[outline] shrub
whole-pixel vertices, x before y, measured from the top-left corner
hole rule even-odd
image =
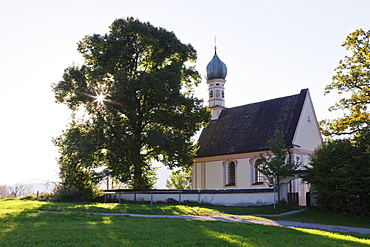
[[[348,139],[328,141],[318,148],[310,158],[309,174],[304,178],[307,182],[311,183],[315,192],[318,206],[336,213],[344,213],[352,215],[370,216],[370,132],[363,132],[352,140]]]

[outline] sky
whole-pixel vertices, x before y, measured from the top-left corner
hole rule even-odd
[[[108,33],[111,22],[119,18],[133,17],[174,32],[182,42],[192,44],[198,53],[196,68],[202,75],[202,83],[195,90],[195,94],[207,104],[208,98],[205,76],[205,68],[214,55],[214,39],[217,38],[217,53],[228,69],[225,88],[225,105],[231,107],[296,94],[302,89],[309,88],[318,120],[337,117],[342,114],[328,112],[328,108],[340,98],[336,92],[324,96],[324,87],[331,83],[331,78],[338,63],[348,52],[341,46],[347,35],[359,28],[370,30],[370,0],[314,0],[308,1],[286,0],[231,0],[227,1],[209,0],[135,0],[9,0],[1,2],[0,15],[0,109],[1,113],[0,130],[0,185],[20,183],[35,178],[47,181],[58,181],[57,149],[52,143],[52,138],[60,135],[70,120],[70,112],[66,106],[55,103],[51,85],[60,81],[65,68],[72,65],[83,65],[82,55],[77,52],[77,42],[87,35]],[[158,188],[162,188],[170,171],[160,168]]]

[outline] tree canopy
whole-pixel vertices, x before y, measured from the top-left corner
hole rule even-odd
[[[56,102],[67,105],[74,113],[74,122],[55,142],[61,151],[61,163],[66,163],[70,166],[81,166],[86,170],[103,166],[110,171],[110,175],[124,182],[131,184],[133,188],[140,189],[149,187],[147,174],[151,172],[151,161],[156,160],[171,168],[191,165],[197,147],[191,138],[209,119],[209,113],[203,106],[203,101],[193,96],[193,89],[200,81],[200,77],[193,64],[197,58],[195,49],[189,44],[182,44],[174,33],[162,28],[158,28],[133,18],[115,20],[110,27],[109,33],[103,35],[95,34],[84,37],[78,44],[78,50],[83,56],[85,61],[82,66],[73,65],[65,69],[63,79],[53,86]],[[71,153],[75,160],[68,160]]]
[[[336,138],[329,139],[320,146],[315,151],[310,157],[310,161],[307,167],[309,173],[303,178],[308,182],[312,184],[312,192],[316,194],[317,206],[336,212],[369,216],[369,189],[370,183],[369,144],[370,133],[369,129],[370,117],[368,106],[370,102],[370,31],[366,31],[358,29],[348,35],[342,45],[350,54],[339,61],[339,65],[335,70],[335,74],[332,79],[332,83],[325,88],[325,94],[335,91],[343,97],[328,111],[343,110],[343,116],[337,119],[321,121],[322,133],[329,137],[335,136]]]
[[[369,141],[370,135],[370,131],[360,131],[354,139],[337,139],[326,142],[319,147],[310,158],[310,163],[307,167],[309,173],[303,178],[308,182],[312,184],[313,190],[316,195],[318,205],[323,208],[338,213],[346,213],[365,216],[370,216],[370,159],[369,161],[370,148]]]
[[[368,110],[368,105],[370,102],[370,45],[369,41],[370,35],[370,30],[366,32],[366,31],[359,29],[347,35],[346,39],[342,45],[345,49],[351,52],[352,54],[339,61],[339,65],[335,70],[336,74],[332,77],[333,82],[325,88],[325,95],[335,90],[341,95],[343,96],[336,104],[329,109],[330,111],[343,110],[344,114],[343,117],[332,120],[325,120],[321,122],[323,134],[327,136],[336,135],[354,134],[361,130],[361,129],[369,127],[370,117]]]

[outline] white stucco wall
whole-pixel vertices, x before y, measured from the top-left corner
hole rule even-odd
[[[229,190],[230,189],[261,189],[270,188],[266,180],[263,184],[253,185],[253,163],[256,158],[259,158],[260,153],[254,153],[213,157],[214,160],[208,161],[205,161],[211,157],[203,158],[202,162],[195,163],[193,173],[193,189],[197,190],[204,189]],[[291,192],[289,182],[293,177],[282,182],[287,183],[281,185],[281,198],[286,200],[286,193],[288,192],[299,193],[299,203],[302,207],[306,205],[306,194],[309,190],[309,186],[303,183],[303,179],[296,179],[292,181]],[[226,173],[225,164],[232,160],[237,164],[236,169],[235,186],[226,186]],[[308,164],[308,158],[311,151],[301,149],[296,147],[292,150],[296,157],[298,157],[302,165],[301,169],[304,169],[304,166]],[[217,195],[217,199],[212,199],[214,203],[218,203],[221,205],[226,205],[226,201],[221,204],[221,198],[226,199],[226,197]],[[202,199],[208,203],[213,197],[208,195]],[[226,200],[235,200],[231,197]],[[242,203],[239,198],[237,203]],[[253,203],[258,203],[255,199]],[[261,198],[262,201],[266,200]]]
[[[249,188],[250,183],[251,185],[250,167],[249,162],[249,158],[245,158],[243,159],[237,159],[238,165],[237,163],[236,170],[236,187],[239,188]]]
[[[316,148],[322,143],[322,139],[317,121],[311,98],[309,92],[308,92],[306,96],[306,100],[305,100],[300,118],[298,124],[295,135],[293,139],[293,144],[297,145],[301,149],[305,150],[312,151]]]
[[[253,168],[252,164],[255,159],[259,157],[260,153],[251,153],[249,154],[229,155],[216,157],[199,159],[202,162],[197,162],[194,164],[193,175],[193,189],[246,189],[265,188],[269,188],[267,183],[262,184],[258,185],[253,185]],[[235,186],[226,186],[226,170],[225,165],[230,161],[234,161],[236,165],[235,172]]]
[[[203,189],[201,188],[202,182],[202,173],[201,169],[202,163],[195,163],[193,167],[192,174],[192,185],[193,189]]]
[[[206,171],[207,169],[205,180],[206,189],[220,189],[220,185],[224,183],[224,171],[223,167],[222,162],[218,161],[215,161],[211,162],[207,162],[206,165]]]

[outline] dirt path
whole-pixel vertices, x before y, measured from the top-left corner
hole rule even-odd
[[[254,216],[278,216],[300,212],[304,210],[293,211],[277,215],[205,215],[201,216],[181,215],[152,215],[132,214],[110,213],[93,213],[91,214],[104,215],[115,215],[137,217],[160,218],[178,218],[187,219],[202,220],[225,221],[232,222],[249,223],[274,226],[289,227],[297,228],[314,229],[328,231],[342,232],[355,233],[366,234],[370,234],[370,229],[366,228],[347,227],[343,226],[327,225],[310,223],[306,223],[286,221],[277,221],[266,219],[267,220],[259,219],[243,219],[243,217]]]

